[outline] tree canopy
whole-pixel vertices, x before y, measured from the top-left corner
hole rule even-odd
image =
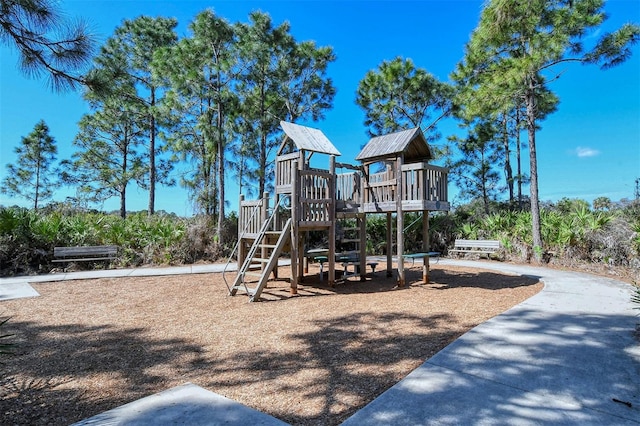
[[[355,102],[366,112],[365,124],[368,128],[368,132],[371,137],[415,127],[420,127],[428,141],[437,140],[436,123],[451,112],[451,98],[453,93],[450,85],[439,81],[424,69],[416,67],[411,59],[404,59],[399,57],[389,61],[383,61],[376,70],[369,71],[359,83]]]
[[[587,64],[598,64],[604,69],[620,64],[631,54],[630,46],[637,42],[640,37],[640,28],[634,24],[626,24],[613,33],[605,34],[592,49],[586,50],[584,40],[589,32],[599,27],[606,18],[601,0],[492,0],[483,10],[480,21],[467,44],[464,60],[457,66],[456,77],[477,101],[470,103],[478,112],[503,113],[523,104],[526,111],[525,118],[528,137],[531,178],[530,182],[533,244],[536,257],[540,261],[543,249],[543,242],[540,230],[536,130],[549,102],[541,101],[550,96],[549,83],[559,75],[550,73],[556,65],[566,62],[579,62]]]
[[[6,194],[20,196],[33,202],[34,209],[38,209],[41,202],[51,198],[53,194],[53,190],[59,186],[56,169],[57,147],[55,140],[49,133],[49,128],[42,119],[35,126],[32,132],[28,136],[21,138],[21,144],[13,150],[18,155],[17,164],[7,164],[8,175],[3,181],[0,191]]]
[[[65,20],[57,7],[58,1],[50,0],[0,0],[0,42],[17,50],[20,56],[18,67],[27,77],[39,77],[46,74],[51,89],[61,91],[74,88],[86,82],[82,75],[85,66],[89,64],[93,53],[94,37],[89,31],[87,25],[81,20]]]

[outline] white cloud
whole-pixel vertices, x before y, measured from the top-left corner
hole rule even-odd
[[[580,158],[594,157],[600,154],[600,151],[587,147],[577,147],[575,150],[575,154]]]

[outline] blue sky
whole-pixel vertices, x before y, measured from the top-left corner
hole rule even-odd
[[[246,21],[250,11],[259,9],[270,14],[275,24],[288,20],[296,40],[315,40],[318,45],[333,46],[337,59],[327,70],[337,89],[333,109],[327,112],[324,120],[317,123],[304,123],[321,129],[341,152],[340,162],[354,163],[354,158],[367,140],[363,113],[354,101],[358,83],[370,69],[375,69],[383,61],[399,56],[412,59],[417,66],[425,69],[441,80],[448,81],[450,73],[463,56],[465,43],[478,22],[483,2],[468,0],[374,1],[354,0],[332,1],[239,1],[70,0],[59,3],[69,17],[81,17],[90,23],[101,44],[124,19],[133,19],[141,15],[177,17],[179,37],[186,35],[188,25],[197,13],[209,7],[231,22]],[[614,200],[633,197],[634,180],[640,176],[640,46],[635,46],[632,58],[619,67],[602,72],[597,67],[574,64],[562,65],[555,70],[563,75],[550,86],[561,100],[558,111],[542,122],[537,137],[541,200],[556,201],[563,197],[591,200],[599,196],[606,196]],[[69,158],[73,150],[72,141],[77,132],[77,122],[89,110],[80,93],[55,94],[49,91],[44,80],[29,80],[18,72],[16,53],[2,45],[0,52],[0,181],[6,176],[6,165],[16,161],[13,150],[41,119],[45,120],[58,144],[59,159]],[[627,22],[640,22],[640,3],[636,0],[610,0],[605,7],[609,17],[601,31],[609,31]],[[186,191],[180,187],[168,188],[159,187],[156,197],[156,208],[184,215],[192,214]],[[126,204],[130,211],[146,209],[148,194],[132,187]],[[438,126],[443,137],[460,133],[456,123],[449,119]],[[232,183],[226,190],[231,210],[237,209],[237,188]],[[0,205],[28,205],[25,200],[0,195]],[[118,200],[114,198],[97,207],[107,210],[117,210]],[[68,189],[56,192],[55,199],[62,200],[75,191]],[[450,183],[450,193],[455,203],[456,188]],[[589,39],[596,40],[601,33],[593,33]]]

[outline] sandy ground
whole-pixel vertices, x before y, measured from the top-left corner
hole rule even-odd
[[[431,284],[421,284],[421,267],[408,269],[406,289],[394,289],[395,281],[379,271],[364,282],[355,280],[330,288],[315,275],[306,278],[297,296],[290,296],[286,280],[272,281],[259,303],[249,303],[245,295],[230,297],[220,274],[138,278],[121,278],[34,284],[41,297],[1,302],[0,319],[11,317],[2,333],[13,333],[14,355],[1,357],[0,404],[0,424],[68,424],[188,381],[295,425],[337,425],[469,329],[502,312],[537,293],[543,286],[532,278],[499,274],[494,272],[432,265]],[[289,277],[288,268],[281,268],[279,277]],[[319,272],[313,264],[309,273]]]

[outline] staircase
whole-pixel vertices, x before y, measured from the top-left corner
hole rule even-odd
[[[342,238],[338,241],[340,249],[336,254],[336,259],[337,263],[341,263],[344,269],[340,281],[345,281],[347,278],[359,276],[362,280],[366,268],[360,263],[365,259],[361,259],[361,251],[363,250],[362,241],[360,237],[360,232],[364,224],[364,219],[360,217],[356,217],[352,219],[355,223],[342,227]],[[349,270],[350,267],[354,269]]]
[[[250,249],[245,260],[238,271],[237,276],[229,291],[229,295],[234,296],[239,291],[243,291],[250,297],[250,301],[258,301],[263,290],[266,286],[269,275],[278,265],[278,259],[282,251],[286,244],[290,239],[291,233],[291,220],[289,218],[281,231],[269,231],[271,220],[265,221],[258,235]],[[271,253],[264,258],[262,253]]]

